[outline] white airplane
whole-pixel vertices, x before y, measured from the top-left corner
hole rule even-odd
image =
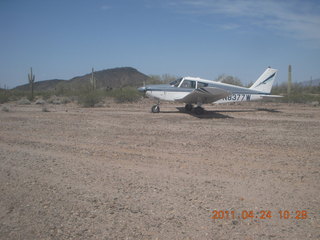
[[[139,92],[145,92],[146,95],[150,97],[158,100],[158,104],[154,105],[151,110],[154,113],[160,113],[160,100],[181,102],[186,104],[185,109],[190,112],[193,108],[197,115],[203,114],[204,110],[201,104],[214,103],[222,103],[239,102],[257,100],[264,98],[275,97],[283,97],[278,95],[270,95],[271,89],[274,82],[277,71],[278,70],[268,67],[265,71],[250,88],[242,87],[215,81],[202,79],[201,78],[185,77],[178,79],[168,84],[153,85],[149,85],[138,88]],[[193,103],[197,106],[194,108]]]

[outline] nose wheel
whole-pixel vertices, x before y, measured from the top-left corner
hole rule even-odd
[[[158,105],[154,105],[153,107],[152,105],[151,112],[154,113],[159,113],[160,111],[160,106]]]
[[[152,106],[151,111],[153,113],[159,113],[160,111],[160,101],[159,98],[157,104]]]

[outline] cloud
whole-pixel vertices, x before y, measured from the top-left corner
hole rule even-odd
[[[221,28],[225,30],[232,30],[239,29],[241,26],[238,24],[230,23],[228,24],[221,24],[220,27]]]
[[[103,7],[102,5],[100,9],[104,11],[110,10],[112,7],[107,5],[103,5]]]
[[[315,41],[320,43],[320,6],[314,1],[299,1],[295,0],[285,1],[267,0],[269,1],[243,0],[234,1],[230,0],[188,0],[184,1],[180,0],[172,0],[170,6],[180,13],[184,14],[205,15],[213,15],[225,20],[227,20],[227,24],[222,22],[220,27],[226,30],[230,30],[241,27],[239,23],[240,22],[244,23],[242,27],[250,25],[272,30],[276,31],[279,34],[283,34],[296,39],[302,39]]]

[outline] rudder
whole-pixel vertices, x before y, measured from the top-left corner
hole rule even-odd
[[[265,71],[250,88],[251,89],[259,91],[266,93],[270,93],[274,82],[277,71],[277,69],[275,69],[268,67]]]

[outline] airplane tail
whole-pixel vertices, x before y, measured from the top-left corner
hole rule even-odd
[[[277,69],[275,69],[268,67],[265,71],[256,81],[250,88],[251,89],[270,94],[272,86],[274,82],[277,71]]]

